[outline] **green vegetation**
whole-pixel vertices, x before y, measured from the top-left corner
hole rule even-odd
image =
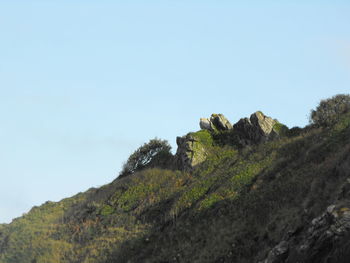
[[[287,135],[289,130],[287,126],[281,123],[277,122],[273,127],[273,130],[278,134],[281,136],[283,136]]]
[[[190,135],[192,135],[194,139],[205,146],[209,147],[213,146],[213,140],[212,136],[208,130],[201,130],[199,131],[194,133],[190,133]]]
[[[101,215],[106,216],[110,215],[114,213],[114,211],[113,207],[112,207],[109,205],[105,205],[101,210]]]
[[[123,166],[122,173],[121,171],[120,177],[124,177],[142,169],[152,167],[166,167],[170,165],[173,157],[171,153],[171,147],[167,141],[155,138],[146,143],[137,149],[134,153],[130,155],[127,161]]]
[[[347,213],[349,198],[348,175],[350,144],[350,113],[342,113],[328,130],[314,126],[288,129],[283,124],[277,123],[273,129],[284,135],[272,141],[239,149],[232,142],[232,131],[213,133],[204,130],[189,134],[198,142],[193,151],[205,152],[205,160],[189,172],[175,171],[171,164],[170,146],[164,141],[153,140],[142,146],[128,159],[123,175],[132,174],[132,176],[123,176],[106,185],[57,202],[48,202],[39,207],[34,207],[30,212],[7,225],[0,225],[0,263],[81,263],[144,262],[261,262],[273,247],[290,234],[308,230],[308,222],[323,213],[328,206],[337,200],[342,200],[339,213]]]
[[[322,100],[317,107],[316,110],[312,110],[310,116],[310,122],[315,125],[323,127],[328,127],[336,123],[340,119],[342,115],[350,111],[350,95],[344,94],[340,94],[328,99]]]

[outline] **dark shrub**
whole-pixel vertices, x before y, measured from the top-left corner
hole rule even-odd
[[[350,96],[347,94],[340,94],[328,99],[322,100],[315,110],[312,110],[310,116],[310,123],[320,127],[328,127],[332,125],[337,122],[342,115],[350,111]]]
[[[162,140],[155,138],[146,143],[137,149],[134,153],[130,155],[127,161],[123,166],[120,176],[121,177],[128,175],[145,168],[154,167],[167,168],[171,163],[173,156],[171,152],[171,147],[166,140]]]
[[[289,137],[293,137],[301,135],[303,131],[303,129],[299,127],[296,126],[288,130],[287,135]]]

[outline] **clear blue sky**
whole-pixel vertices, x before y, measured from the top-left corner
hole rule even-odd
[[[230,1],[190,1],[151,1],[71,1],[30,1],[0,1],[0,159],[0,222],[7,222],[47,200],[57,201],[81,191],[110,182],[117,176],[123,162],[141,144],[156,136],[168,140],[176,150],[175,137],[198,129],[199,117],[209,117],[211,113],[224,113],[233,123],[259,109],[291,127],[307,125],[309,111],[316,106],[319,100],[340,93],[348,93],[350,81],[350,1],[282,1]]]

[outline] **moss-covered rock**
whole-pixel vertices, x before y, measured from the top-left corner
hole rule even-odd
[[[202,130],[194,133],[190,133],[185,136],[181,137],[177,137],[177,143],[178,147],[177,152],[175,157],[178,167],[182,170],[189,171],[199,164],[205,161],[208,155],[210,150],[213,146],[213,139],[211,133],[207,130]]]
[[[249,145],[261,143],[273,139],[277,138],[281,136],[287,132],[288,128],[284,125],[280,123],[276,120],[263,114],[261,111],[257,111],[250,116],[250,118],[243,118],[238,121],[233,127],[238,139],[240,146],[244,146]]]
[[[287,135],[288,131],[288,127],[274,119],[265,115],[261,111],[257,111],[250,116],[250,118],[241,118],[233,127],[231,124],[222,114],[212,114],[210,119],[202,118],[200,120],[200,126],[202,130],[194,133],[190,133],[185,136],[177,138],[177,142],[178,148],[175,159],[178,167],[182,170],[189,171],[199,164],[205,161],[214,144],[217,146],[222,146],[226,145],[233,146],[236,148],[243,148],[247,146],[261,143]]]
[[[289,128],[285,125],[277,121],[276,122],[273,126],[272,130],[274,133],[275,134],[280,136],[284,136],[289,134],[288,131],[289,133]]]

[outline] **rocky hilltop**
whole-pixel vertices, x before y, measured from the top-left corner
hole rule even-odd
[[[200,118],[200,130],[177,138],[178,150],[172,156],[168,142],[155,139],[139,148],[129,158],[124,168],[124,174],[109,184],[89,190],[58,202],[47,202],[8,224],[0,224],[0,263],[108,263],[169,262],[308,263],[348,263],[350,256],[350,96],[340,95],[321,102],[312,113],[310,126],[289,128],[259,111],[246,118],[241,119],[233,125],[221,114],[214,114],[209,118]]]
[[[191,170],[199,164],[205,161],[208,155],[210,154],[214,138],[222,136],[224,134],[225,137],[230,137],[229,142],[226,141],[226,144],[230,144],[239,148],[258,144],[279,138],[282,132],[286,132],[288,128],[276,120],[264,115],[260,110],[250,115],[250,118],[241,118],[236,124],[232,125],[228,119],[222,114],[212,114],[210,118],[201,118],[199,125],[202,131],[195,133],[190,133],[182,137],[177,137],[177,143],[178,147],[175,158],[180,169],[187,171]]]

